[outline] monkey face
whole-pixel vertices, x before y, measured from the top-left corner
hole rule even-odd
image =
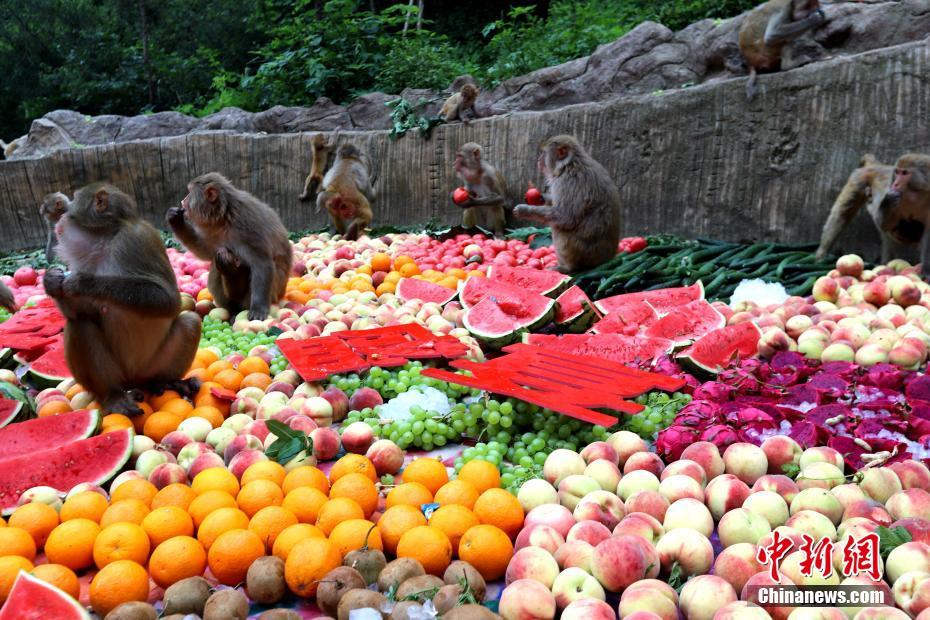
[[[348,158],[361,159],[361,153],[359,149],[353,145],[349,144],[344,144],[339,146],[337,152],[337,157]]]
[[[195,224],[208,227],[213,225],[224,217],[224,210],[220,200],[220,191],[213,183],[202,185],[195,181],[188,185],[189,192],[181,202],[182,208]]]
[[[820,9],[819,0],[794,0],[793,12],[793,17],[794,21],[799,21],[807,18],[812,13]]]

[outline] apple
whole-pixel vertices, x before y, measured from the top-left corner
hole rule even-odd
[[[739,593],[747,581],[755,574],[766,569],[757,560],[758,547],[754,544],[748,543],[736,543],[723,549],[716,559],[713,566],[713,574],[725,579]]]
[[[756,544],[765,536],[771,533],[771,527],[765,517],[752,512],[744,508],[737,508],[724,514],[718,525],[718,532],[721,543],[725,548],[742,542]]]
[[[828,490],[821,488],[808,488],[800,491],[791,502],[790,507],[790,513],[793,515],[803,510],[812,510],[824,515],[832,521],[834,525],[838,524],[841,520],[843,516],[844,510],[842,505],[836,497]]]
[[[565,608],[560,616],[561,620],[616,620],[617,617],[612,607],[605,602],[599,600],[588,598],[589,599],[578,600],[571,603]]]
[[[532,479],[523,483],[518,491],[517,498],[521,505],[525,513],[526,513],[539,506],[558,503],[558,494],[555,488],[545,480],[539,479]]]
[[[685,475],[690,477],[700,484],[702,488],[707,484],[707,477],[703,467],[694,461],[686,459],[680,459],[667,465],[660,476],[660,480],[663,481],[668,477],[675,475]]]
[[[626,461],[632,454],[649,450],[646,442],[638,435],[630,431],[621,430],[614,433],[606,440],[614,449],[618,455],[618,466],[623,467]]]
[[[625,501],[635,492],[643,490],[658,491],[660,486],[660,482],[656,475],[648,471],[642,470],[637,470],[623,476],[618,485],[616,492],[619,497]]]
[[[624,503],[614,493],[599,489],[588,493],[576,504],[573,513],[574,518],[579,522],[594,521],[602,524],[609,529],[614,528],[625,515]]]
[[[636,582],[628,587],[621,596],[618,609],[620,617],[626,619],[637,613],[647,612],[653,614],[661,620],[678,620],[678,593],[666,583],[655,579],[645,579]]]
[[[697,531],[709,538],[713,532],[714,526],[714,520],[709,510],[703,503],[691,498],[684,498],[671,504],[665,515],[663,526],[666,532],[681,528],[689,528]]]
[[[572,567],[581,569],[590,574],[591,562],[595,548],[589,543],[582,540],[575,540],[566,542],[557,549],[554,556],[559,565],[563,569],[572,568]]]
[[[728,511],[742,506],[751,491],[747,484],[731,474],[723,474],[710,481],[705,489],[705,502],[715,520],[718,520]]]
[[[909,571],[922,571],[930,573],[930,545],[920,542],[911,541],[894,548],[888,555],[885,564],[885,576],[893,585],[901,575]]]
[[[798,465],[802,452],[802,447],[793,439],[784,435],[777,435],[765,439],[760,447],[767,458],[769,474],[784,474],[784,465]]]
[[[756,480],[768,472],[768,462],[766,454],[761,448],[750,443],[738,442],[727,447],[722,456],[724,462],[725,472],[734,475],[748,485],[754,484]]]
[[[684,576],[707,574],[714,560],[713,548],[707,537],[695,530],[686,528],[681,528],[666,532],[657,542],[656,546],[660,559],[662,571],[668,573],[675,562],[679,563]]]
[[[871,498],[884,504],[894,494],[902,490],[902,486],[898,477],[891,468],[881,467],[875,467],[864,470],[859,485],[866,494]]]
[[[785,524],[789,516],[789,508],[783,497],[772,491],[760,491],[758,492],[753,492],[744,502],[742,507],[765,518],[772,528]]]
[[[605,459],[598,459],[589,463],[582,474],[596,480],[603,490],[614,492],[616,489],[622,477],[620,470],[614,463]]]
[[[559,574],[559,567],[553,556],[548,552],[538,547],[523,547],[513,555],[506,569],[505,582],[507,586],[520,579],[531,579],[541,583],[550,589],[555,579]]]
[[[534,187],[531,182],[525,194],[525,203],[531,205],[536,206],[540,206],[545,204],[544,196],[537,187]]]
[[[655,543],[666,531],[660,522],[652,516],[645,513],[637,512],[632,512],[622,519],[613,530],[613,535],[619,535],[626,534],[639,536],[651,543]]]
[[[606,593],[598,580],[588,573],[578,567],[568,567],[556,576],[551,587],[558,608],[563,609],[573,602],[583,600],[590,599],[602,601],[606,600]]]
[[[596,521],[581,521],[573,526],[566,537],[566,541],[582,540],[594,546],[611,537],[611,530],[601,523]]]
[[[567,476],[558,483],[558,494],[560,503],[570,510],[574,510],[583,497],[591,492],[601,490],[599,483],[592,478],[580,474]]]
[[[704,502],[704,491],[702,485],[692,477],[682,474],[661,478],[659,492],[671,503],[684,498],[691,498],[701,502]]]
[[[657,491],[647,490],[643,490],[635,492],[626,499],[625,506],[626,513],[639,512],[648,514],[658,520],[664,520],[667,511],[670,505],[670,501]]]
[[[464,187],[459,187],[454,190],[453,195],[453,200],[455,204],[460,205],[464,204],[469,200],[470,196],[468,190]]]
[[[579,454],[573,451],[561,448],[555,450],[546,458],[543,468],[543,476],[545,480],[555,487],[558,487],[562,480],[570,476],[583,474],[587,464]]]
[[[641,579],[647,574],[649,567],[648,559],[641,546],[642,538],[626,535],[619,535],[605,540],[596,545],[591,560],[592,574],[608,592],[620,592],[629,585]]]
[[[566,508],[558,504],[543,504],[532,509],[526,514],[524,522],[524,528],[536,525],[547,525],[551,527],[564,537],[566,537],[571,527],[575,524],[575,520],[571,512]]]
[[[789,504],[800,490],[794,480],[784,475],[775,475],[769,474],[759,478],[754,484],[751,489],[753,493],[761,491],[772,491],[778,494]]]
[[[686,620],[713,620],[715,613],[721,608],[729,603],[736,601],[738,597],[732,585],[720,577],[713,575],[698,575],[688,580],[684,585],[679,596],[681,610]]]
[[[536,526],[526,527],[522,529],[516,538],[514,545],[515,551],[524,547],[531,546],[539,547],[554,555],[565,543],[565,538],[558,533],[555,529],[545,525],[534,525]]]
[[[521,579],[513,582],[504,589],[499,602],[498,612],[504,620],[550,620],[555,617],[557,611],[555,598],[548,588],[539,582],[528,579]]]

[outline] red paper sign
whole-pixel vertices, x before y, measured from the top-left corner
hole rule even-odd
[[[307,381],[321,380],[333,374],[364,371],[373,366],[389,367],[400,366],[413,359],[445,358],[450,359],[464,356],[469,349],[455,337],[444,335],[436,335],[418,324],[407,324],[375,329],[337,332],[330,336],[318,337],[305,340],[279,339],[276,344],[293,368]]]
[[[473,376],[467,376],[440,369],[425,369],[422,374],[434,378],[524,400],[590,423],[611,426],[617,423],[616,417],[592,410],[592,408],[606,408],[632,414],[642,411],[645,407],[624,399],[637,396],[654,389],[670,391],[678,390],[685,385],[685,380],[638,370],[619,363],[598,358],[568,354],[524,344],[513,344],[502,350],[509,354],[484,363],[463,360],[451,361],[451,367],[470,371]]]

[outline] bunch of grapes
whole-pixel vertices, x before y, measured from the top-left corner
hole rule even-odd
[[[253,334],[255,333],[234,332],[231,326],[228,322],[205,316],[203,320],[200,348],[212,347],[218,351],[221,357],[236,353],[246,356],[256,346],[262,345],[271,348],[275,343],[276,335],[267,333]],[[288,369],[288,364],[286,358],[278,352],[276,348],[272,348],[276,354],[269,365],[273,375]]]
[[[337,387],[350,396],[361,387],[367,387],[377,390],[385,401],[389,400],[407,391],[412,387],[432,387],[444,393],[453,400],[462,398],[471,394],[477,395],[479,391],[468,387],[427,377],[421,374],[424,367],[423,363],[419,361],[411,361],[400,367],[390,368],[373,367],[363,375],[355,373],[344,375],[332,375],[329,380],[329,385]]]
[[[655,391],[636,397],[635,402],[643,405],[647,408],[638,414],[629,416],[624,427],[648,440],[654,440],[658,432],[672,424],[678,412],[691,401],[691,396],[683,393],[677,392],[670,395],[664,392]]]

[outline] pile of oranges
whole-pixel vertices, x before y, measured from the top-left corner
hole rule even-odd
[[[378,253],[373,256],[369,266],[364,266],[359,269],[367,268],[373,273],[386,273],[380,283],[375,290],[378,295],[385,293],[394,293],[398,281],[402,278],[409,278],[425,280],[454,290],[458,288],[459,282],[473,276],[481,277],[486,274],[477,270],[468,271],[458,268],[449,269],[444,272],[431,269],[421,271],[412,257],[403,254],[393,257],[385,253]]]

